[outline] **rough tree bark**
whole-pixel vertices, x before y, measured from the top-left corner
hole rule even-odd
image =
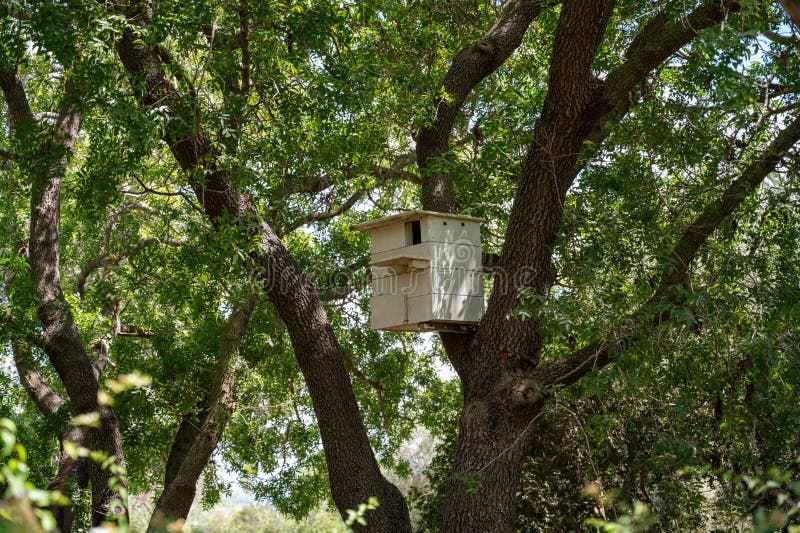
[[[442,335],[443,344],[463,383],[464,401],[455,465],[448,490],[442,530],[507,531],[513,529],[514,498],[524,452],[531,437],[527,430],[541,407],[540,386],[571,383],[608,358],[613,343],[604,341],[583,348],[570,358],[540,366],[541,335],[539,322],[506,319],[517,304],[520,287],[545,295],[554,279],[550,247],[560,227],[564,197],[579,169],[578,157],[586,140],[603,140],[605,126],[619,120],[631,106],[629,94],[651,72],[694,37],[699,30],[715,25],[738,6],[737,2],[706,1],[677,22],[660,15],[644,25],[631,44],[622,65],[603,80],[594,79],[591,68],[614,2],[575,0],[564,2],[552,54],[549,90],[524,165],[487,313],[474,335]],[[267,293],[289,328],[291,339],[314,402],[325,448],[334,499],[341,511],[375,494],[382,503],[381,511],[367,516],[375,531],[408,529],[404,502],[377,470],[341,359],[341,352],[314,289],[269,226],[259,220],[248,200],[237,192],[202,132],[191,131],[164,138],[185,171],[207,215],[217,224],[225,214],[248,225],[247,233],[261,236],[262,249],[251,257],[267,274],[264,280]],[[451,131],[460,106],[476,84],[494,71],[515,50],[543,3],[507,1],[496,24],[479,42],[456,55],[444,83],[448,97],[439,101],[432,125],[417,135],[417,162],[423,178],[423,205],[427,209],[449,212],[458,211],[457,195],[442,159],[447,157]],[[119,54],[126,69],[145,82],[139,96],[143,105],[166,104],[172,116],[190,112],[191,106],[166,79],[154,50],[136,46],[131,31],[120,40]],[[343,495],[350,487],[363,497],[346,499]],[[133,23],[146,24],[146,13],[131,17]],[[334,406],[324,400],[327,394],[343,401]],[[386,512],[384,490],[393,508]]]
[[[595,88],[591,67],[614,2],[575,1],[564,3],[557,28],[551,64],[549,90],[531,148],[526,158],[498,267],[505,279],[496,278],[486,313],[464,353],[459,356],[464,400],[455,460],[447,491],[441,531],[513,531],[515,497],[523,460],[532,436],[527,429],[541,404],[517,401],[513,378],[537,365],[541,339],[538,322],[507,319],[517,304],[519,288],[525,287],[537,294],[545,294],[553,278],[549,247],[559,226],[564,191],[562,185],[564,171],[574,163],[588,129],[588,116]]]
[[[23,386],[31,399],[45,418],[57,421],[59,411],[63,408],[69,409],[68,402],[55,392],[43,378],[38,370],[29,345],[17,339],[12,339],[11,343],[15,366]],[[63,443],[68,441],[77,446],[84,446],[87,428],[68,425],[60,433],[60,447],[57,459],[57,473],[49,485],[47,490],[57,490],[69,497],[69,477],[74,477],[79,488],[84,489],[88,484],[86,459],[82,458],[76,460],[65,450]],[[56,522],[56,526],[60,532],[71,532],[74,519],[74,505],[52,506],[50,510]]]
[[[792,20],[796,26],[800,29],[800,0],[780,0],[780,3],[789,15]]]
[[[77,101],[69,83],[65,84],[62,106],[52,129],[40,145],[36,140],[36,133],[41,126],[36,122],[15,67],[2,67],[0,71],[0,85],[8,107],[12,135],[24,146],[30,142],[30,159],[25,162],[32,181],[29,253],[30,275],[39,300],[38,314],[43,328],[44,350],[64,385],[75,414],[99,412],[100,426],[89,430],[86,440],[88,446],[116,457],[120,463],[123,459],[118,420],[110,407],[98,405],[97,396],[99,389],[94,366],[86,351],[68,305],[63,296],[59,269],[60,257],[59,233],[61,185],[79,128],[81,112],[75,105]],[[113,501],[122,501],[119,492],[109,486],[110,473],[94,462],[89,465],[89,475],[92,486],[92,523],[98,525],[113,515],[122,516],[128,512],[123,505],[113,505]]]
[[[237,355],[241,341],[257,301],[257,297],[251,297],[243,304],[236,306],[225,326],[220,342],[215,369],[209,393],[196,421],[185,419],[181,423],[172,449],[169,456],[165,477],[164,489],[156,504],[147,531],[161,531],[170,523],[187,517],[196,493],[196,484],[217,445],[233,411],[233,399]]]
[[[517,304],[518,290],[525,287],[537,294],[546,294],[554,278],[550,247],[560,226],[563,198],[580,168],[578,157],[586,140],[599,143],[608,135],[605,126],[622,118],[631,107],[630,92],[652,71],[693,38],[701,30],[721,22],[730,10],[738,9],[737,2],[706,1],[678,22],[659,14],[642,27],[627,50],[625,61],[602,81],[593,78],[590,70],[613,2],[564,2],[552,54],[549,90],[523,169],[487,313],[474,336],[442,335],[444,347],[463,383],[464,403],[454,469],[449,486],[442,523],[443,531],[459,531],[471,528],[502,531],[513,529],[513,504],[523,455],[532,436],[527,431],[542,402],[541,389],[555,383],[571,383],[609,357],[611,341],[600,341],[555,364],[538,367],[541,344],[538,322],[506,319]],[[457,108],[474,85],[490,72],[463,73],[468,50],[458,53],[444,83],[448,93],[457,96],[455,105],[440,100],[434,125],[417,136],[418,163],[423,177],[423,205],[430,210],[457,211],[458,204],[450,177],[431,162],[446,155]],[[526,27],[531,20],[518,14],[517,27]],[[512,11],[502,12],[501,19]]]
[[[33,354],[33,346],[42,347],[41,339],[33,335],[25,335],[22,331],[10,338],[10,344],[15,366],[22,385],[31,400],[45,419],[49,419],[54,424],[60,423],[59,413],[62,409],[70,410],[69,402],[53,389],[40,373]],[[75,479],[79,489],[85,489],[88,485],[87,466],[85,458],[74,459],[63,446],[66,440],[76,446],[84,446],[87,431],[85,427],[76,427],[68,424],[61,430],[59,453],[56,460],[57,468],[56,475],[48,486],[48,490],[57,490],[68,497],[70,492],[68,483],[71,476]],[[64,506],[54,505],[50,510],[56,522],[57,532],[71,532],[74,519],[74,504]],[[14,274],[9,272],[5,277],[3,288],[7,296],[10,296]],[[19,326],[14,316],[1,317],[11,324],[16,330]]]
[[[258,235],[260,248],[251,252],[251,258],[262,281],[266,295],[286,324],[299,366],[304,375],[318,421],[327,463],[333,498],[341,515],[376,496],[381,505],[366,515],[370,531],[411,531],[406,502],[397,488],[385,479],[374,456],[343,359],[343,352],[328,320],[321,300],[316,290],[275,233],[258,215],[247,197],[240,193],[231,179],[230,172],[219,163],[219,157],[203,132],[184,129],[179,132],[168,127],[164,140],[186,175],[204,211],[214,225],[229,223],[236,225],[248,236]],[[194,111],[190,97],[179,94],[165,75],[157,51],[138,40],[130,26],[120,39],[117,47],[121,62],[131,76],[141,104],[147,108],[157,105],[168,108],[171,117],[192,117]],[[127,13],[131,26],[145,26],[148,18],[146,11]]]

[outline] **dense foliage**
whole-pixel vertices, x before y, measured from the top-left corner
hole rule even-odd
[[[178,474],[201,488],[202,505],[214,505],[230,490],[231,479],[298,521],[328,503],[339,505],[317,410],[325,398],[314,397],[297,334],[276,292],[290,275],[262,260],[274,251],[273,232],[315,288],[340,349],[372,449],[383,471],[404,486],[419,530],[446,529],[446,500],[459,490],[483,499],[484,470],[455,467],[471,394],[448,344],[435,335],[379,332],[369,330],[369,238],[350,230],[352,224],[410,208],[441,208],[426,185],[444,176],[457,195],[448,209],[483,218],[484,255],[511,264],[510,237],[527,238],[511,212],[544,208],[520,199],[529,182],[533,138],[565,115],[553,111],[559,39],[591,40],[561,28],[563,14],[582,2],[288,1],[65,2],[20,0],[0,5],[0,79],[6,104],[0,116],[0,421],[13,420],[26,453],[28,487],[58,488],[73,502],[72,530],[86,530],[103,512],[83,477],[82,461],[101,463],[106,477],[88,467],[92,488],[109,483],[105,506],[139,493],[155,499]],[[521,326],[536,355],[508,375],[552,367],[593,345],[602,355],[572,379],[536,380],[536,405],[510,408],[521,429],[499,448],[522,447],[525,463],[516,497],[516,527],[523,531],[568,531],[619,521],[632,530],[779,528],[798,523],[800,432],[800,185],[795,138],[773,154],[776,141],[795,133],[800,89],[800,39],[788,13],[776,2],[745,0],[738,2],[611,2],[589,65],[593,81],[633,77],[625,96],[580,134],[552,241],[537,243],[552,264],[542,282],[512,287],[514,308],[497,315]],[[61,279],[53,308],[67,309],[88,359],[99,419],[88,419],[59,365],[48,319],[33,221],[48,205],[37,200],[56,174],[62,178],[54,242]],[[509,25],[513,6],[539,14],[522,29],[521,41],[463,96],[446,87],[458,60],[483,45],[497,19]],[[686,265],[676,247],[701,218],[725,211],[714,202],[734,198],[731,213],[716,220]],[[221,174],[252,211],[211,213],[212,180]],[[420,149],[450,107],[457,109],[442,151],[427,160]],[[209,438],[195,478],[177,468],[196,441],[198,431]],[[423,481],[418,460],[420,426],[438,447]],[[772,166],[739,198],[729,186],[767,161]],[[117,450],[91,440],[113,426],[122,440]],[[658,39],[685,30],[686,40],[662,51]],[[187,138],[205,150],[191,162],[180,150]],[[503,274],[487,265],[487,297]],[[0,486],[16,506],[19,493],[0,476]],[[704,9],[714,16],[696,29],[690,26]],[[25,93],[29,117],[14,96],[17,87]],[[234,519],[280,521],[254,512]],[[89,447],[109,453],[87,458]]]

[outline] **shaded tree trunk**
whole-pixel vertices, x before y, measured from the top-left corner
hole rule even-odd
[[[229,171],[219,163],[219,155],[202,132],[166,129],[165,140],[176,160],[186,172],[189,182],[204,211],[214,225],[233,223],[241,229],[245,240],[257,235],[261,246],[250,254],[267,296],[287,326],[296,357],[311,396],[323,443],[334,502],[342,516],[370,498],[376,496],[381,505],[366,514],[369,530],[390,532],[411,531],[407,504],[397,488],[385,479],[374,456],[343,359],[343,352],[329,322],[319,294],[271,227],[261,220],[248,198],[240,193],[231,181]],[[194,108],[190,98],[179,94],[166,76],[156,51],[137,42],[134,32],[128,28],[123,34],[117,46],[122,64],[131,75],[142,106],[166,105],[172,118],[184,118],[183,124],[191,124]],[[147,24],[147,13],[128,14],[131,24]],[[182,121],[174,120],[176,127]]]
[[[244,304],[236,307],[229,318],[223,331],[211,386],[207,397],[196,420],[183,417],[168,459],[164,488],[153,511],[147,531],[161,531],[171,522],[187,518],[196,494],[196,486],[199,478],[211,457],[233,412],[236,363],[240,343],[257,301],[256,297],[252,297]]]
[[[99,389],[94,367],[87,353],[69,307],[63,295],[59,268],[60,260],[59,227],[62,180],[79,130],[81,112],[75,105],[77,96],[68,82],[65,86],[62,105],[53,128],[43,141],[37,141],[37,133],[42,126],[35,121],[16,68],[0,69],[0,86],[7,102],[13,135],[21,144],[36,143],[26,169],[31,179],[31,216],[29,250],[30,276],[39,300],[38,316],[42,325],[43,348],[65,387],[75,414],[100,413],[100,426],[89,430],[86,440],[87,447],[107,453],[121,463],[123,458],[118,419],[110,407],[98,405],[97,396]],[[124,501],[117,490],[109,486],[111,474],[93,461],[89,466],[89,475],[92,487],[92,523],[97,526],[113,515],[122,516],[126,514],[125,506],[117,503]],[[124,480],[118,480],[121,487]]]

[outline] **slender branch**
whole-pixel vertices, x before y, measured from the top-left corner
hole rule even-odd
[[[413,154],[406,154],[398,157],[390,167],[374,166],[368,173],[377,180],[376,186],[380,186],[389,181],[402,180],[417,184],[421,183],[420,178],[411,172],[404,170],[404,168],[413,164]],[[328,220],[349,211],[354,205],[366,195],[367,189],[359,189],[337,207],[331,208],[325,212],[309,214],[294,221],[284,228],[284,233],[289,233],[306,224]],[[305,182],[312,185],[321,185],[325,181],[318,178]],[[347,179],[355,178],[347,169],[342,169]]]
[[[131,202],[123,204],[112,210],[109,214],[104,227],[103,237],[100,245],[101,253],[107,247],[111,239],[111,235],[122,216],[133,211],[139,211],[147,214],[156,215],[160,215],[160,212],[139,202]]]
[[[202,424],[198,431],[190,430],[194,437],[182,457],[169,457],[173,460],[172,479],[166,479],[164,489],[157,503],[148,526],[148,531],[161,531],[166,524],[176,519],[186,519],[193,501],[198,478],[206,466],[232,414],[236,364],[239,346],[259,298],[253,294],[242,304],[236,306],[226,324],[220,341],[215,369],[206,404],[202,410],[204,414]],[[176,442],[181,436],[180,432],[176,437]]]
[[[355,274],[359,271],[369,266],[369,259],[364,257],[326,277],[324,286],[320,286],[320,284],[316,283],[318,292],[323,302],[328,302],[345,298],[354,288],[352,281]],[[341,274],[344,274],[347,282],[344,284],[339,283]]]
[[[15,365],[22,384],[32,401],[46,418],[58,412],[60,408],[67,403],[63,397],[54,391],[41,375],[38,369],[32,353],[31,346],[43,347],[43,340],[37,337],[33,337],[33,342],[29,342],[29,339],[12,337],[10,342]],[[10,297],[13,283],[15,276],[13,272],[8,272],[5,276],[3,287],[6,297]],[[0,317],[7,321],[16,331],[19,326],[17,319],[10,313],[3,313]]]
[[[137,325],[121,324],[116,336],[124,337],[143,338],[147,339],[153,337],[153,332],[146,328]]]
[[[386,429],[390,429],[392,425],[390,415],[385,406],[383,395],[385,390],[382,384],[367,375],[355,365],[354,361],[347,355],[343,353],[343,360],[346,368],[360,381],[375,390],[379,410],[381,413]]]
[[[59,117],[59,113],[50,111],[42,111],[34,113],[35,118],[38,120],[57,120]]]
[[[251,68],[250,45],[250,35],[249,8],[247,0],[240,0],[239,5],[240,29],[238,37],[240,50],[242,55],[241,66],[241,81],[240,92],[242,96],[247,96],[250,91],[250,72]]]
[[[76,281],[76,288],[80,296],[83,297],[85,290],[85,285],[90,275],[98,269],[116,265],[122,260],[130,257],[146,247],[156,244],[162,244],[172,246],[180,246],[186,243],[186,241],[162,237],[155,237],[142,240],[130,247],[122,250],[113,254],[102,254],[86,263],[78,274]]]
[[[796,45],[797,43],[796,39],[791,36],[785,35],[780,34],[776,32],[767,30],[762,32],[762,36],[763,35],[774,42],[789,45]]]
[[[735,0],[707,0],[691,12],[675,20],[670,20],[665,12],[661,12],[646,23],[634,37],[626,51],[624,61],[607,75],[593,110],[594,115],[592,126],[585,138],[595,147],[603,143],[610,132],[608,125],[620,121],[636,103],[638,97],[633,93],[637,85],[643,82],[647,75],[696,37],[700,31],[716,25],[726,18],[728,14],[740,10],[740,4]],[[579,164],[565,179],[567,187],[574,179],[584,164]],[[585,163],[593,149],[589,147],[580,159]]]
[[[530,403],[542,400],[538,391],[541,386],[568,385],[577,381],[583,376],[612,362],[616,356],[639,340],[645,338],[651,329],[667,321],[663,315],[653,316],[653,306],[666,299],[675,302],[679,295],[671,288],[683,283],[687,276],[690,266],[699,250],[706,242],[715,229],[752,194],[769,174],[774,171],[787,151],[800,142],[800,116],[796,118],[781,131],[764,151],[729,186],[717,199],[707,205],[684,231],[670,253],[671,261],[665,268],[653,296],[630,316],[634,324],[652,324],[648,327],[640,325],[638,330],[631,330],[629,325],[615,331],[606,339],[595,341],[568,357],[540,365],[530,373],[530,378],[516,384],[514,394],[515,398],[522,403]]]
[[[184,199],[191,208],[199,213],[203,214],[203,209],[198,205],[184,192],[180,190],[177,192],[169,192],[161,191],[151,188],[144,184],[142,180],[138,176],[134,176],[138,184],[142,187],[142,191],[123,190],[125,194],[140,196],[149,194],[153,194],[159,196],[166,196],[168,197],[179,196]]]
[[[413,173],[394,166],[389,168],[379,167],[374,168],[370,173],[370,174],[383,182],[395,180],[396,181],[405,181],[419,186],[422,182],[419,176]]]
[[[777,108],[770,110],[767,114],[767,116],[772,116],[784,113],[795,109],[800,107],[800,101],[799,101]]]
[[[350,210],[366,193],[365,189],[360,189],[354,193],[341,204],[324,212],[311,213],[287,225],[284,230],[287,234],[304,225],[315,222],[325,221],[340,215]]]
[[[12,338],[10,342],[16,368],[21,382],[29,397],[46,419],[53,419],[62,408],[69,408],[69,403],[48,384],[39,371],[30,346],[36,345],[43,349],[43,340],[37,337],[32,344],[25,339]],[[69,441],[76,446],[83,446],[87,434],[88,426],[76,427],[68,425],[61,433],[60,448],[58,459],[58,470],[55,477],[48,486],[48,490],[59,490],[63,495],[68,493],[67,486],[68,480],[73,471],[80,488],[86,488],[88,481],[86,474],[86,459],[76,460],[64,450],[63,442]],[[53,515],[60,530],[67,531],[71,528],[74,510],[70,504],[66,506],[52,506],[50,510]],[[14,278],[14,273],[7,273],[3,289],[8,297]],[[17,325],[14,317],[9,314],[6,319],[14,325]]]
[[[328,175],[299,176],[290,174],[284,176],[282,185],[279,190],[280,199],[287,199],[294,194],[317,194],[335,185]],[[365,173],[385,182],[392,181],[405,181],[419,185],[422,181],[419,176],[407,170],[409,166],[414,165],[416,157],[414,153],[398,155],[389,167],[374,165]],[[353,179],[357,174],[348,168],[340,168],[346,179]]]

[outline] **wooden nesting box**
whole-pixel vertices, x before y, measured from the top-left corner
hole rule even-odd
[[[370,302],[371,328],[377,330],[410,331],[446,331],[461,332],[478,323],[484,312],[483,282],[481,273],[480,218],[414,210],[356,225],[351,229],[369,232],[371,239],[372,293]]]

